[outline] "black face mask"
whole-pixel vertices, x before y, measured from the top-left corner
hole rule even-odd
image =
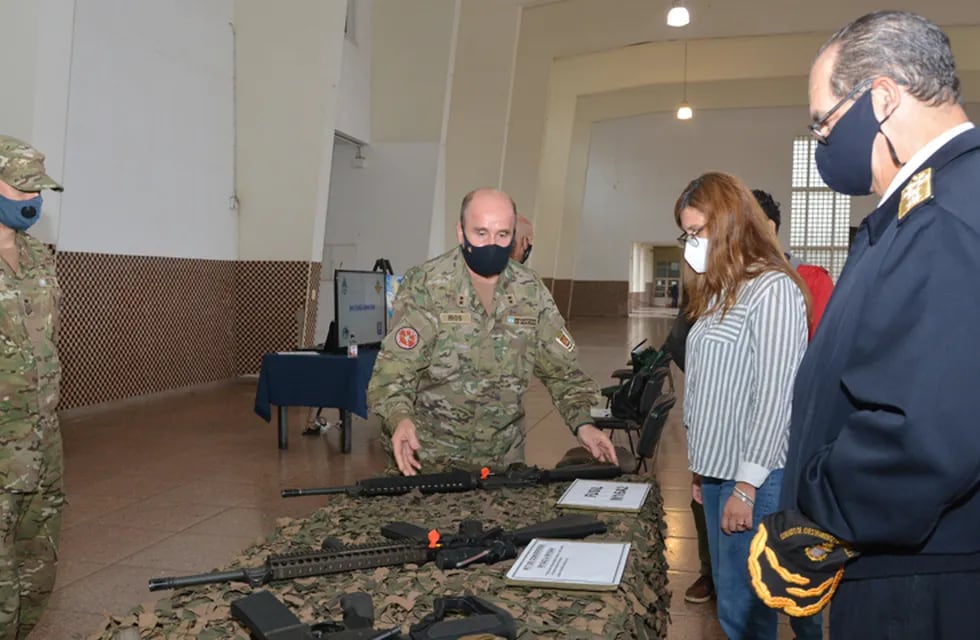
[[[462,252],[467,266],[474,272],[483,277],[490,277],[498,275],[506,268],[513,245],[513,240],[506,246],[491,244],[477,247],[470,243],[464,231],[463,236],[464,243],[462,247]]]
[[[530,256],[533,245],[529,243],[527,247],[526,247],[520,260],[521,264],[525,264]]]

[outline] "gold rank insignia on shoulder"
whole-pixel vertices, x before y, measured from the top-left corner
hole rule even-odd
[[[565,349],[570,352],[574,350],[575,344],[571,336],[565,328],[563,327],[560,332],[556,338],[556,341]]]
[[[897,217],[899,221],[906,217],[910,211],[921,204],[930,200],[933,198],[932,178],[933,172],[932,168],[930,167],[915,174],[908,182],[902,191]]]
[[[468,312],[452,312],[448,313],[440,313],[440,322],[448,324],[468,324],[472,322],[472,315]]]

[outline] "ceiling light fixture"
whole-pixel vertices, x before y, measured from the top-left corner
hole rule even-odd
[[[684,27],[690,23],[690,14],[688,10],[684,5],[683,0],[674,0],[672,3],[667,15],[666,21],[668,26],[675,27]]]
[[[684,44],[684,56],[683,79],[683,99],[676,112],[676,118],[680,120],[690,120],[693,116],[693,109],[686,99],[687,73],[687,41]]]

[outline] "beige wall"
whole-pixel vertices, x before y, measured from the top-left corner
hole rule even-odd
[[[337,105],[346,0],[236,0],[234,18],[237,40],[236,80],[237,124],[237,192],[240,202],[239,258],[243,260],[319,260],[321,256]]]
[[[504,146],[508,130],[512,81],[521,11],[516,4],[505,2],[487,2],[483,0],[463,0],[461,7],[460,25],[456,50],[446,145],[446,222],[444,230],[444,242],[447,247],[456,243],[455,222],[461,198],[471,189],[484,186],[500,187],[503,164]],[[522,209],[525,203],[518,202],[518,207]]]
[[[372,23],[372,142],[424,142],[439,141],[441,137],[455,8],[455,0],[374,0]]]

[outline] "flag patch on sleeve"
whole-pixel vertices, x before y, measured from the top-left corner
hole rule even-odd
[[[571,336],[568,332],[566,328],[563,327],[560,332],[556,338],[556,340],[561,347],[570,352],[574,350],[575,344]]]

